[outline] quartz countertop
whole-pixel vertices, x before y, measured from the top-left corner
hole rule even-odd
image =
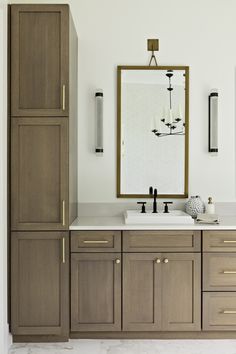
[[[151,224],[150,225],[138,224],[126,225],[123,216],[112,216],[108,217],[100,216],[81,216],[74,220],[70,227],[70,230],[236,230],[236,215],[234,216],[219,216],[220,223],[216,225],[210,224],[198,224],[196,223],[191,225],[183,224],[161,224],[157,225]]]

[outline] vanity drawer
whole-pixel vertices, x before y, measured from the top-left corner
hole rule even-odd
[[[71,252],[121,252],[121,231],[71,231]]]
[[[200,252],[201,248],[201,231],[123,231],[123,250],[130,252],[155,252],[153,251],[162,252],[169,251],[178,252],[176,251],[185,252],[194,252],[192,251]]]
[[[210,331],[231,331],[236,330],[236,292],[210,292],[203,294],[203,330]]]
[[[204,253],[203,256],[203,289],[206,291],[217,291],[215,290],[224,291],[236,291],[236,253]]]
[[[236,231],[204,231],[203,234],[203,251],[206,252],[236,252]]]

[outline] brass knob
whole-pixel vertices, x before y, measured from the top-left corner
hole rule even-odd
[[[166,257],[163,261],[163,263],[167,264],[169,261]]]
[[[116,264],[120,264],[121,260],[120,262],[120,259],[116,259],[115,262]]]
[[[155,263],[159,264],[161,261],[158,257],[155,261]]]

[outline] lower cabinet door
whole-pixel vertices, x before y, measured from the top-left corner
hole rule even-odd
[[[196,331],[201,330],[201,255],[196,253],[171,253],[167,254],[162,254],[162,331]]]
[[[68,232],[13,232],[11,236],[11,328],[13,335],[56,335],[66,337],[69,335],[69,237]]]
[[[161,330],[161,270],[162,266],[161,261],[161,255],[156,253],[127,253],[123,255],[123,331],[157,331]]]
[[[71,258],[71,331],[121,331],[121,326],[121,253],[72,253]]]

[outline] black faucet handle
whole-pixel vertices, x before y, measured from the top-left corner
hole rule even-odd
[[[142,204],[141,213],[146,213],[145,206],[146,202],[137,202],[137,204]]]
[[[149,194],[152,195],[153,195],[153,187],[151,185],[149,188]]]
[[[165,205],[164,209],[164,213],[169,213],[168,204],[173,204],[173,202],[163,202],[164,206]]]

